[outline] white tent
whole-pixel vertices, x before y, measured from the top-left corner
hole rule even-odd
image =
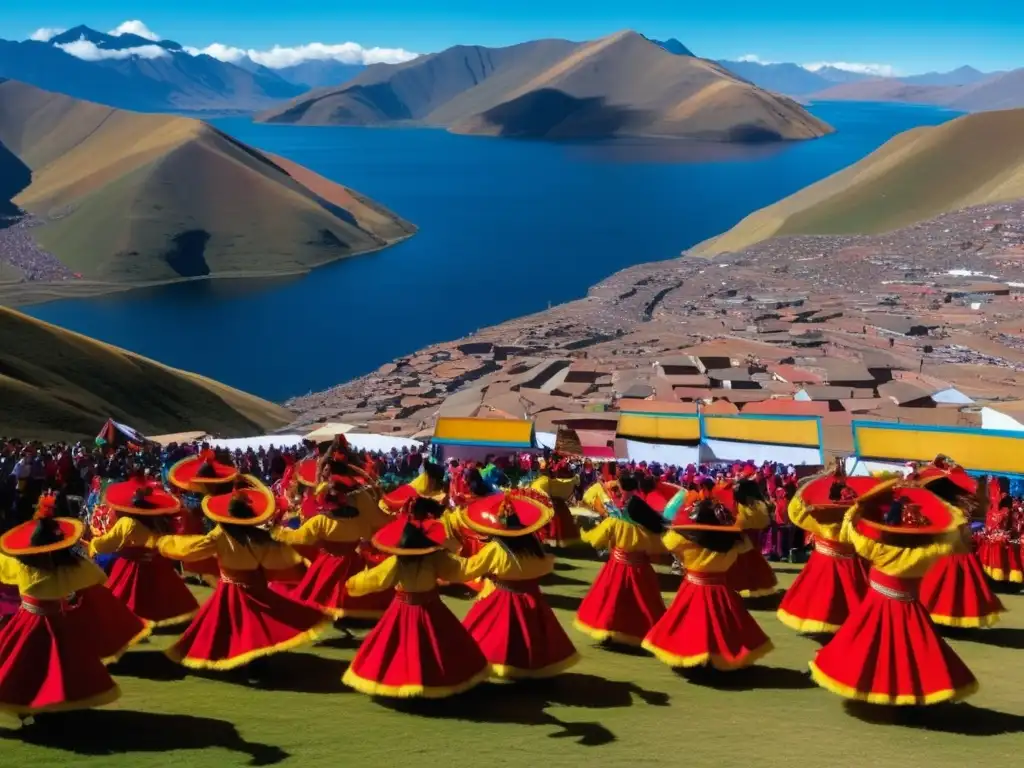
[[[400,450],[404,447],[411,451],[421,450],[424,446],[423,442],[409,438],[371,433],[346,433],[345,437],[349,445],[354,449],[359,450],[388,452],[393,448]]]
[[[272,446],[280,448],[300,446],[304,436],[293,434],[284,434],[282,435],[273,435],[244,438],[222,439],[215,438],[209,441],[212,446],[232,451],[236,450],[246,451],[250,448],[255,451],[261,448],[266,450]]]

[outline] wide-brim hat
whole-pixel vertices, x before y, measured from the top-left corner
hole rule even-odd
[[[320,459],[316,457],[309,457],[298,462],[295,466],[295,473],[299,483],[306,486],[315,488],[320,484],[317,470]],[[372,478],[362,469],[352,464],[347,464],[344,474],[335,472],[331,477],[348,477],[360,485],[365,485],[372,482]]]
[[[906,484],[903,479],[892,479],[878,485],[860,497],[855,504],[860,513],[855,524],[857,532],[875,541],[885,542],[896,537],[914,536],[921,537],[940,537],[957,530],[964,521],[962,513],[924,487]],[[886,523],[884,517],[893,502],[900,502],[908,507],[912,505],[916,523],[904,522],[897,524]]]
[[[166,491],[158,484],[135,479],[108,485],[103,494],[103,503],[117,512],[141,516],[158,516],[176,514],[180,509],[180,502],[176,497]],[[138,506],[141,496],[146,506]]]
[[[202,499],[202,507],[205,515],[214,522],[227,524],[257,526],[266,522],[272,518],[276,509],[276,503],[272,492],[254,476],[245,475],[238,479],[246,487],[236,487],[233,492],[216,496],[208,496]],[[251,518],[234,514],[231,507],[242,502],[255,513]]]
[[[662,512],[663,517],[670,521],[670,528],[678,530],[708,530],[728,532],[739,532],[743,530],[733,507],[723,499],[712,495],[709,499],[698,492],[681,489]],[[696,504],[704,500],[708,500],[722,505],[729,511],[732,517],[732,523],[716,523],[712,524],[692,522],[688,517]]]
[[[644,495],[644,499],[656,512],[663,513],[668,503],[682,490],[681,486],[663,481],[659,481],[655,489]]]
[[[947,481],[955,486],[958,490],[967,495],[973,495],[977,492],[978,486],[977,480],[969,475],[962,467],[956,466],[945,468],[933,464],[919,469],[916,473],[917,482],[924,486],[941,481]]]
[[[532,534],[544,527],[552,519],[554,512],[553,507],[547,495],[530,489],[513,489],[506,492],[480,498],[470,503],[466,509],[464,518],[467,526],[479,533],[492,536],[513,537]]]
[[[425,555],[443,549],[447,539],[446,528],[440,520],[430,519],[417,521],[404,513],[377,531],[372,538],[373,545],[377,550],[393,555]]]
[[[32,538],[37,526],[40,521],[36,519],[28,521],[12,528],[0,537],[0,547],[7,555],[16,556],[43,554],[57,551],[69,548],[77,544],[84,534],[85,526],[83,522],[75,518],[49,518],[54,522],[62,536],[61,540],[43,545],[32,545]]]
[[[838,523],[859,498],[884,482],[883,478],[873,476],[837,477],[833,472],[813,476],[799,487],[791,503],[801,505],[807,509],[809,515],[820,522]],[[854,498],[845,500],[836,500],[829,497],[833,483],[838,480],[854,494]]]
[[[435,494],[421,494],[410,484],[403,484],[391,492],[385,495],[381,498],[379,503],[382,509],[391,513],[399,513],[409,501],[413,501],[417,498],[422,496],[440,502],[443,498],[445,494],[443,491]]]
[[[174,464],[168,471],[168,480],[174,485],[185,490],[196,490],[202,486],[217,485],[233,482],[239,475],[238,470],[233,466],[213,460],[208,460],[199,454],[184,459]],[[211,476],[197,476],[200,470],[207,462],[214,472]]]

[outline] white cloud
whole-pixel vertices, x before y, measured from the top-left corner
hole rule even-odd
[[[129,20],[124,22],[114,29],[110,30],[108,34],[115,36],[120,36],[126,34],[132,34],[153,41],[159,41],[161,38],[147,27],[145,23],[140,20]]]
[[[808,70],[814,72],[824,68],[829,67],[853,73],[875,76],[876,77],[894,77],[898,74],[896,68],[888,64],[845,62],[839,61],[837,62],[816,62],[801,65]]]
[[[383,48],[365,48],[357,43],[347,42],[338,44],[311,43],[292,47],[276,45],[268,50],[245,49],[216,43],[201,49],[189,48],[184,49],[193,55],[207,54],[222,61],[236,63],[246,57],[259,64],[273,69],[277,69],[296,65],[307,61],[318,60],[322,61],[331,60],[352,64],[399,63],[415,58],[418,54],[403,49]]]
[[[135,57],[146,59],[156,59],[171,55],[168,51],[156,45],[150,45],[119,49],[106,49],[98,47],[95,43],[82,38],[73,42],[56,46],[69,54],[85,61],[97,61],[111,59],[124,59]]]
[[[29,39],[33,41],[46,42],[67,30],[63,28],[44,27],[38,29],[32,33]]]
[[[767,65],[774,64],[775,62],[763,60],[756,54],[746,54],[739,57],[737,61],[744,62],[755,63],[763,65]]]

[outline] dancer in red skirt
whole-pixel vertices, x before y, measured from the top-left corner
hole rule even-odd
[[[448,538],[446,548],[459,554],[464,558],[469,558],[480,552],[484,545],[483,537],[468,525],[466,515],[468,507],[479,500],[499,495],[483,478],[479,470],[475,466],[464,470],[450,497],[452,508],[444,512],[441,518],[446,530]],[[466,582],[465,586],[478,593],[482,593],[487,585],[482,579],[474,579]]]
[[[199,454],[184,459],[174,464],[168,471],[168,482],[178,490],[183,502],[176,533],[183,535],[205,535],[205,528],[201,505],[202,497],[209,494],[215,495],[230,491],[239,473],[234,466],[216,460],[215,453],[207,443],[203,443]],[[185,571],[200,577],[208,586],[216,586],[220,571],[215,557],[192,561],[183,565]]]
[[[199,608],[198,603],[169,560],[156,553],[156,539],[173,531],[173,516],[179,513],[179,501],[155,483],[148,483],[140,477],[107,486],[103,500],[119,517],[108,533],[90,540],[90,555],[118,553],[119,557],[112,568],[107,584],[108,589],[135,614],[155,627],[172,626],[190,621]]]
[[[935,623],[947,626],[979,628],[992,626],[999,621],[1000,615],[1005,609],[999,599],[991,590],[978,556],[971,550],[953,553],[938,559],[926,572],[920,586],[919,599]],[[948,503],[961,509],[965,518],[965,536],[969,536],[968,524],[972,512],[978,505],[979,483],[946,456],[938,456],[931,465],[915,472],[909,480],[924,486]]]
[[[776,574],[748,531],[760,531],[770,526],[770,507],[754,477],[757,470],[749,465],[732,484],[718,484],[712,494],[727,509],[734,510],[743,505],[744,511],[739,518],[744,529],[742,545],[735,562],[728,571],[728,585],[743,598],[756,598],[773,594],[779,589]]]
[[[368,539],[388,520],[382,511],[375,508],[368,514],[362,513],[348,502],[347,494],[351,489],[349,478],[336,475],[326,493],[317,503],[318,512],[298,529],[276,528],[273,532],[273,539],[292,546],[318,547],[319,552],[303,578],[290,594],[297,600],[316,604],[334,618],[379,619],[392,600],[393,591],[386,591],[357,598],[349,595],[345,588],[346,579],[365,570],[366,564],[360,551],[360,542]]]
[[[92,632],[68,621],[65,598],[70,594],[103,584],[107,575],[97,566],[72,550],[84,534],[84,526],[80,521],[64,518],[43,517],[15,527],[0,537],[0,582],[18,587],[21,598],[20,610],[0,629],[0,710],[20,717],[27,723],[40,713],[85,709],[105,705],[119,698],[120,690],[107,671],[92,638]]]
[[[1020,584],[1024,582],[1024,566],[1022,562],[1020,539],[1024,528],[1024,511],[1008,492],[1009,482],[1006,478],[991,478],[988,485],[985,529],[978,546],[978,555],[986,574],[995,582]]]
[[[595,528],[582,534],[585,542],[597,549],[609,549],[609,556],[580,606],[573,625],[582,632],[599,641],[609,641],[639,647],[651,628],[665,614],[665,605],[661,595],[657,576],[651,564],[651,557],[666,553],[661,537],[667,528],[664,519],[640,497],[631,495],[637,490],[637,479],[627,475],[620,479],[621,489],[629,496],[622,510],[610,507],[608,516]]]
[[[384,495],[379,502],[381,509],[391,514],[396,514],[401,512],[406,502],[421,496],[429,498],[443,505],[446,499],[448,491],[443,467],[431,461],[426,461],[423,466],[423,470],[413,481],[400,486],[390,493]]]
[[[883,481],[873,477],[847,477],[841,463],[837,463],[834,471],[811,479],[800,487],[788,507],[790,523],[814,536],[814,548],[807,562],[785,594],[777,612],[778,620],[788,627],[802,633],[835,633],[857,607],[868,589],[868,567],[866,561],[858,557],[851,544],[841,541],[842,524],[846,512],[858,497]]]
[[[547,494],[550,498],[554,509],[554,517],[542,532],[541,537],[547,545],[557,548],[564,548],[575,545],[581,541],[579,529],[570,511],[569,503],[579,484],[579,477],[574,474],[566,461],[552,459],[547,466],[545,473],[531,484],[531,489]]]
[[[666,548],[680,558],[686,570],[684,581],[669,609],[652,628],[643,641],[643,646],[663,662],[673,667],[709,666],[722,671],[736,670],[753,664],[773,649],[772,643],[746,609],[741,599],[727,584],[727,573],[735,562],[744,543],[742,520],[737,520],[737,512],[727,508],[717,499],[700,499],[693,507],[680,509],[688,494],[681,492],[666,508],[666,514],[676,521],[663,540]]]
[[[158,550],[162,556],[185,561],[217,557],[221,572],[221,578],[211,597],[202,606],[184,633],[166,652],[169,658],[187,667],[199,669],[228,670],[240,667],[260,658],[313,641],[332,623],[330,617],[311,604],[299,602],[268,587],[268,574],[293,569],[300,561],[298,554],[288,546],[274,541],[269,532],[260,527],[273,517],[275,504],[272,493],[255,477],[245,476],[239,480],[233,493],[204,498],[203,511],[217,525],[207,536],[166,536],[159,539]]]
[[[444,604],[437,591],[437,580],[460,581],[466,579],[465,562],[444,550],[447,535],[444,525],[438,520],[403,514],[376,533],[373,540],[375,548],[392,556],[378,566],[350,578],[346,585],[349,595],[359,596],[395,588],[395,600],[365,639],[343,677],[343,683],[367,695],[397,698],[443,698],[468,690],[490,676],[490,666],[473,637]]]
[[[842,535],[871,566],[867,596],[810,664],[812,677],[819,685],[845,698],[883,705],[926,705],[965,698],[975,692],[978,685],[972,673],[940,636],[916,594],[922,577],[936,559],[967,546],[960,529],[964,522],[962,513],[922,487],[904,485],[902,480],[889,480],[863,495],[847,514]]]
[[[463,622],[489,662],[492,675],[499,678],[544,678],[558,675],[578,662],[580,656],[541,593],[539,580],[554,570],[554,557],[546,553],[536,534],[554,515],[548,498],[538,492],[527,489],[516,489],[471,503],[466,514],[467,524],[479,533],[492,539],[465,566],[464,577],[487,576],[494,589],[476,601]]]

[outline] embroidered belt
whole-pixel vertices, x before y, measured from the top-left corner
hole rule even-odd
[[[829,540],[816,538],[814,542],[814,548],[815,552],[830,558],[841,559],[851,559],[855,556],[855,551],[852,546]]]
[[[261,570],[250,570],[246,571],[238,570],[227,570],[221,569],[220,574],[221,582],[245,588],[264,585],[266,581],[265,577]]]
[[[610,555],[613,560],[622,564],[635,566],[648,564],[650,559],[646,552],[638,551],[628,551],[618,548],[612,548]]]
[[[23,595],[21,598],[21,609],[34,615],[43,616],[60,614],[63,610],[63,600],[39,600]]]
[[[904,602],[911,602],[917,600],[917,592],[921,579],[906,579],[890,576],[872,568],[869,574],[869,584],[872,589],[887,598]]]
[[[151,550],[140,548],[127,548],[117,553],[119,557],[132,562],[153,562],[155,553]]]
[[[395,599],[410,605],[425,605],[436,600],[438,594],[436,589],[420,592],[414,592],[398,589],[395,593]]]
[[[700,586],[717,586],[726,584],[726,572],[716,573],[687,571],[685,576],[686,580],[695,585]]]

